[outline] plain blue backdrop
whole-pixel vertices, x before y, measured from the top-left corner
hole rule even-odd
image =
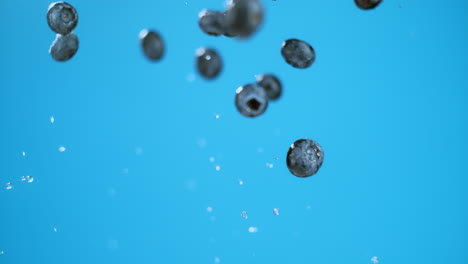
[[[56,36],[47,25],[46,14],[50,0],[25,1],[1,0],[0,9],[0,219],[0,263],[12,264],[137,263],[308,263],[347,264],[370,263],[374,255],[383,264],[468,263],[467,226],[467,123],[468,5],[466,1],[406,0],[396,1],[386,0],[374,10],[364,11],[357,8],[352,0],[308,1],[264,1],[265,19],[261,29],[248,41],[202,34],[197,24],[198,14],[203,8],[223,10],[223,0],[107,1],[72,0],[80,16],[75,31],[81,41],[77,55],[65,64],[53,61],[47,50]],[[241,116],[233,105],[236,87],[255,81],[255,75],[271,71],[282,80],[285,92],[279,101],[270,103],[264,115],[251,119]],[[289,145],[299,138],[310,138],[320,142],[325,152],[324,164],[316,176],[300,179],[289,173],[285,160]],[[290,37],[305,40],[316,49],[316,63],[303,71],[285,63],[280,54],[281,43]],[[203,46],[214,47],[220,52],[225,66],[218,79],[206,82],[195,70],[195,50]],[[163,36],[167,52],[161,61],[153,64],[142,55],[137,34],[144,28],[156,29]],[[27,175],[35,177],[31,184],[20,179]],[[258,233],[249,233],[249,227],[258,227]],[[245,220],[239,215],[245,210],[249,217]],[[280,215],[273,214],[273,208],[279,208]],[[12,189],[5,189],[8,182],[14,184]]]

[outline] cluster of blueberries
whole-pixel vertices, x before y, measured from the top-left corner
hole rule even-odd
[[[228,0],[226,12],[222,12],[204,9],[200,12],[198,24],[201,30],[207,34],[214,36],[222,36],[242,38],[247,38],[257,31],[261,24],[264,16],[263,7],[259,0]],[[49,6],[47,17],[50,28],[58,34],[49,51],[53,59],[60,61],[66,61],[73,57],[78,49],[78,37],[71,31],[77,26],[78,16],[74,7],[64,2],[56,2]],[[256,117],[264,113],[268,105],[269,100],[276,101],[282,94],[282,85],[279,79],[273,74],[268,73],[257,76],[256,83],[249,83],[236,89],[235,103],[237,110],[245,117]],[[289,171],[297,177],[308,177],[317,173],[324,160],[324,153],[322,148],[316,141],[309,139],[299,139],[290,146],[286,160]],[[315,62],[315,52],[312,46],[303,40],[295,39],[289,39],[283,42],[281,49],[281,54],[286,63],[296,68],[303,69],[310,67]],[[215,79],[220,73],[223,66],[221,57],[215,49],[209,48],[199,48],[196,52],[196,67],[200,75],[207,79]],[[164,41],[158,32],[146,29],[141,31],[139,37],[143,52],[150,61],[158,61],[163,57],[165,48]],[[374,9],[383,0],[354,0],[357,6],[364,10]]]
[[[75,55],[79,46],[78,36],[72,31],[77,26],[78,20],[78,14],[73,6],[64,2],[56,2],[49,5],[47,16],[48,25],[53,31],[57,33],[56,38],[50,47],[49,52],[55,61],[67,61]]]

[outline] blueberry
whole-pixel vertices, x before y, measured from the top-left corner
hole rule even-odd
[[[233,35],[245,38],[250,36],[258,29],[261,24],[263,20],[263,8],[259,0],[237,0],[235,1],[231,1],[228,5],[228,9],[225,15],[226,19],[227,32],[229,32],[229,35]]]
[[[198,72],[204,77],[208,79],[213,79],[217,77],[221,71],[223,66],[221,58],[218,54],[216,50],[208,48],[199,48],[196,52],[197,57],[196,58],[196,64]]]
[[[309,139],[301,139],[296,141],[291,145],[287,154],[287,166],[290,172],[294,175],[298,177],[308,177],[313,175],[317,173],[321,166],[323,162],[324,158],[324,153],[321,146],[313,140]]]
[[[270,100],[276,100],[281,96],[282,90],[282,85],[279,79],[275,76],[271,74],[263,74],[259,76],[257,76],[257,82],[261,87],[265,89],[267,95]]]
[[[310,66],[314,63],[315,59],[315,52],[313,48],[307,43],[301,40],[295,39],[290,39],[283,42],[282,46],[281,53],[286,62],[296,68],[306,68]]]
[[[266,92],[263,88],[256,84],[248,84],[237,88],[236,93],[235,104],[239,112],[243,115],[247,117],[256,117],[262,114],[266,111],[268,104],[268,98]]]
[[[356,5],[360,8],[365,10],[372,9],[379,5],[382,1],[383,0],[355,0]]]
[[[225,18],[224,14],[218,11],[214,11],[205,9],[199,13],[199,19],[198,23],[201,30],[206,33],[210,35],[217,36],[225,34]]]
[[[56,2],[49,5],[49,8],[47,14],[47,18],[48,24],[53,31],[60,34],[65,35],[73,31],[76,26],[78,22],[78,14],[73,6],[65,2]]]
[[[66,35],[57,34],[56,38],[50,47],[49,52],[54,60],[62,62],[71,59],[76,53],[78,49],[79,45],[79,41],[77,35],[72,32]]]
[[[162,38],[157,32],[145,29],[140,32],[139,36],[142,48],[145,55],[149,60],[154,61],[160,60],[164,54],[165,49],[164,44]]]

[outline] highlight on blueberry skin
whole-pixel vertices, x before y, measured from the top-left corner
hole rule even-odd
[[[196,67],[200,75],[207,79],[213,79],[217,77],[220,73],[223,67],[222,59],[216,50],[209,48],[199,48],[196,52]]]
[[[291,145],[287,154],[287,166],[290,172],[294,175],[302,178],[309,177],[317,173],[323,163],[324,159],[324,153],[322,148],[316,141],[309,139],[299,139]]]
[[[160,34],[155,31],[146,29],[145,29],[140,32],[139,37],[142,49],[145,56],[151,61],[156,61],[160,60],[163,56],[165,51],[165,47],[164,42]]]
[[[257,31],[263,21],[264,14],[263,7],[259,0],[232,0],[228,2],[228,8],[225,14],[226,22],[226,31],[228,36],[237,36],[243,38],[250,37],[253,33]]]
[[[271,74],[263,74],[256,77],[258,85],[265,89],[266,92],[269,99],[273,101],[278,99],[281,96],[282,92],[282,84],[281,82],[275,75]]]
[[[56,34],[56,38],[50,47],[49,52],[52,58],[57,61],[62,62],[68,61],[70,59],[75,55],[79,47],[79,42],[78,37],[73,32],[66,35]]]
[[[55,32],[59,34],[65,35],[73,31],[73,29],[77,26],[78,20],[78,15],[75,8],[71,5],[65,2],[59,2],[51,3],[48,10],[47,15],[47,19],[49,27]]]
[[[373,9],[379,5],[382,1],[383,0],[354,0],[356,5],[361,9],[366,10]]]
[[[261,87],[257,84],[248,84],[237,88],[236,92],[235,103],[237,109],[243,116],[250,117],[255,117],[259,116],[265,112],[267,108],[268,104],[268,97],[266,91]]]
[[[289,39],[282,43],[281,53],[286,62],[296,68],[304,69],[310,67],[314,63],[316,55],[314,50],[311,45],[304,41],[296,39]]]
[[[207,9],[203,9],[199,14],[199,18],[198,22],[200,29],[204,32],[209,35],[216,36],[224,35],[226,30],[225,28],[226,28],[225,18],[224,14],[218,11],[209,10]]]

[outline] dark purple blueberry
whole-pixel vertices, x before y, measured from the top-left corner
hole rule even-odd
[[[321,146],[313,140],[309,139],[301,139],[296,141],[291,145],[287,154],[287,166],[290,172],[294,175],[298,177],[308,177],[316,174],[322,165],[324,160],[324,153]]]
[[[199,14],[199,19],[198,23],[201,30],[209,35],[218,36],[225,34],[225,18],[224,14],[218,11],[216,11],[204,9]]]
[[[164,54],[165,49],[164,42],[162,38],[157,32],[150,30],[145,29],[140,32],[139,36],[142,48],[145,55],[149,60],[153,61],[157,61],[161,59]]]
[[[49,52],[54,60],[62,62],[66,61],[72,58],[76,53],[79,47],[79,41],[77,35],[72,32],[66,35],[56,34],[56,38],[50,47]]]
[[[239,112],[243,115],[247,117],[256,117],[262,114],[266,111],[268,104],[268,98],[266,92],[263,88],[256,84],[248,84],[237,88],[236,93],[235,104]]]
[[[73,31],[76,26],[78,22],[78,15],[75,8],[71,5],[65,2],[56,2],[51,4],[50,3],[47,15],[47,19],[49,27],[55,32],[60,34],[65,35]]]
[[[208,48],[199,48],[196,52],[196,66],[199,73],[204,77],[208,79],[213,79],[217,77],[221,71],[223,67],[222,60],[216,50]]]
[[[355,4],[360,8],[364,10],[367,10],[372,9],[379,5],[382,1],[383,0],[355,0]]]
[[[281,96],[282,90],[282,85],[279,79],[275,76],[271,74],[263,74],[259,76],[257,76],[257,82],[261,87],[265,89],[267,95],[270,100],[276,100]]]
[[[258,30],[263,20],[263,7],[259,0],[236,0],[228,3],[228,9],[225,14],[226,22],[226,30],[228,36],[238,36],[244,38],[251,36],[254,32]]]
[[[282,43],[281,53],[286,62],[296,68],[306,68],[310,66],[314,63],[316,55],[314,50],[311,45],[301,40],[295,39],[289,39]]]

